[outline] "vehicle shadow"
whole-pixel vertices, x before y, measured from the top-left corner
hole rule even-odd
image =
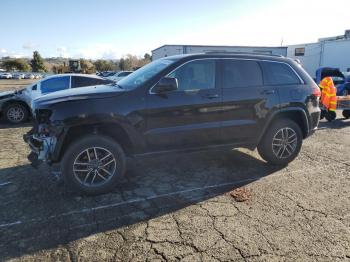
[[[2,211],[0,215],[0,253],[4,260],[19,257],[42,250],[56,247],[87,236],[96,233],[114,230],[170,213],[189,206],[223,194],[229,191],[256,181],[277,171],[282,168],[268,166],[264,161],[238,150],[226,152],[217,151],[159,156],[140,159],[133,159],[129,161],[129,170],[125,179],[112,193],[94,197],[79,197],[66,190],[63,184],[55,183],[52,178],[46,174],[50,171],[45,167],[40,167],[37,171],[28,165],[0,170],[0,184],[6,181],[10,184],[0,187],[0,205]]]
[[[13,124],[7,123],[2,117],[0,120],[0,130],[3,129],[15,128],[32,127],[33,125],[34,124],[30,121],[24,123],[18,124]]]
[[[331,122],[330,122],[323,120],[319,122],[319,129],[340,129],[345,128],[350,126],[350,121],[344,118],[338,118]]]

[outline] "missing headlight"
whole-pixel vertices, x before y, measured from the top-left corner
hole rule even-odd
[[[49,119],[52,113],[52,111],[48,109],[39,109],[35,111],[35,115],[36,119],[39,124],[43,123],[47,124],[49,123]]]

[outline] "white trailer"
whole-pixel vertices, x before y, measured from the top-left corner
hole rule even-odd
[[[338,37],[320,39],[318,43],[313,43],[288,46],[287,56],[294,59],[299,59],[301,63],[308,73],[313,77],[315,77],[316,70],[321,67],[328,67],[339,68],[343,72],[350,72],[350,37],[348,37],[346,33],[342,38]]]

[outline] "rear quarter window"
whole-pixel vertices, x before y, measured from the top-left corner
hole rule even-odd
[[[291,67],[284,63],[274,62],[261,62],[261,67],[262,65],[264,84],[267,85],[286,85],[301,84],[301,82],[299,78]]]
[[[104,85],[113,83],[113,81],[105,79],[94,78],[90,77],[78,76],[73,76],[72,79],[72,88],[76,88],[83,87],[99,85]]]

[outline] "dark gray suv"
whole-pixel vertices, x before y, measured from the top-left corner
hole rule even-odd
[[[245,147],[258,150],[263,159],[272,164],[286,165],[298,155],[304,139],[314,132],[318,125],[320,114],[319,101],[320,89],[298,63],[288,58],[273,56],[246,54],[218,54],[212,53],[175,56],[157,60],[136,71],[114,85],[107,85],[98,89],[87,87],[67,90],[47,95],[34,101],[35,127],[24,137],[32,149],[29,159],[35,163],[42,161],[49,163],[61,162],[63,176],[67,184],[79,191],[90,194],[95,194],[108,191],[117,183],[126,171],[126,156],[136,156],[161,152],[199,150],[217,148]]]

